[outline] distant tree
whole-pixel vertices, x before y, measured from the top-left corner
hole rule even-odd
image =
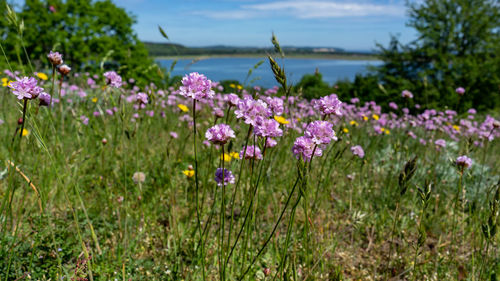
[[[307,99],[316,99],[329,94],[332,92],[332,88],[325,82],[323,80],[322,73],[317,72],[313,74],[305,74],[301,79],[295,86],[296,92],[302,92],[303,97]]]
[[[381,51],[381,57],[384,63],[378,70],[379,79],[392,96],[400,94],[401,90],[408,88],[415,94],[415,102],[431,106],[458,108],[464,110],[470,107],[481,109],[499,107],[500,103],[500,6],[499,0],[426,0],[408,4],[410,20],[407,25],[417,30],[417,39],[406,45],[400,43],[397,38],[393,37],[388,47],[379,46]],[[467,90],[464,96],[460,98],[455,92],[456,87],[463,87]]]
[[[47,65],[46,54],[51,50],[56,50],[63,53],[65,61],[77,70],[98,68],[104,59],[106,64],[118,69],[122,74],[137,75],[147,74],[147,71],[152,72],[148,75],[157,75],[153,66],[153,60],[149,58],[147,50],[132,29],[135,19],[123,9],[118,7],[109,0],[100,1],[84,0],[27,0],[18,13],[18,18],[24,22],[24,31],[22,35],[27,52],[34,64]],[[2,36],[5,47],[11,60],[18,60],[16,51],[19,47],[19,35],[13,26],[9,26],[7,34]]]

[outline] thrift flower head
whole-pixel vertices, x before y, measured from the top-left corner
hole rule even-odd
[[[365,153],[362,147],[358,145],[354,146],[352,146],[351,149],[352,154],[359,157],[360,158],[364,158],[365,154]]]
[[[71,69],[68,65],[64,64],[64,65],[59,66],[58,70],[60,74],[64,76],[70,73]]]
[[[251,159],[253,158],[257,160],[262,160],[263,158],[262,154],[259,148],[260,147],[255,146],[251,145],[253,146],[248,146],[246,147],[246,151],[245,153],[245,148],[244,146],[240,153],[240,159],[244,158],[245,159]]]
[[[114,71],[108,71],[107,73],[106,71],[103,75],[106,79],[106,84],[112,86],[110,87],[119,88],[122,86],[122,78]]]
[[[235,138],[235,134],[233,130],[231,129],[229,125],[223,124],[217,124],[207,130],[205,136],[208,140],[214,144],[224,144],[232,138]]]
[[[316,108],[320,111],[322,115],[327,115],[334,114],[339,116],[342,114],[341,111],[341,105],[342,103],[335,94],[331,94],[331,95],[323,97],[318,100],[316,104]]]
[[[320,147],[318,147],[317,143],[316,145],[312,139],[305,136],[301,136],[296,139],[292,148],[292,151],[296,158],[298,159],[302,158],[305,161],[310,160],[312,157],[314,151],[314,156],[320,156],[322,155],[322,151]]]
[[[271,110],[275,115],[279,115],[283,114],[284,108],[283,104],[283,100],[280,98],[276,97],[270,98],[272,97],[267,97],[265,100]]]
[[[144,173],[142,172],[135,172],[132,177],[133,181],[137,184],[138,183],[142,183],[144,182],[146,177]]]
[[[283,132],[279,127],[279,123],[277,121],[273,119],[269,119],[260,117],[257,122],[257,124],[255,128],[255,135],[262,137],[278,137],[282,136]]]
[[[401,95],[402,95],[403,98],[407,98],[409,99],[413,98],[413,94],[409,91],[407,90],[403,90]]]
[[[230,184],[234,184],[235,180],[235,178],[231,171],[230,171],[227,169],[217,168],[216,172],[215,173],[215,181],[216,181],[218,186],[226,185]]]
[[[89,118],[84,115],[81,115],[80,118],[81,122],[85,125],[88,125],[89,121]]]
[[[148,102],[148,95],[142,92],[141,92],[137,94],[136,98],[137,102],[141,103],[142,104],[147,104]]]
[[[50,52],[47,56],[52,65],[55,66],[59,65],[63,63],[62,55],[58,52],[54,52],[50,51]]]
[[[259,117],[266,118],[272,115],[271,111],[265,102],[261,100],[255,100],[250,97],[246,97],[238,102],[238,108],[235,112],[237,118],[243,118],[245,123],[251,125],[256,126]]]
[[[455,91],[456,93],[460,95],[464,95],[465,93],[465,89],[462,87],[458,87]]]
[[[212,99],[215,93],[212,89],[212,82],[209,80],[202,74],[197,73],[196,71],[185,76],[182,80],[182,85],[179,89],[182,96],[191,98],[195,100],[208,99]]]
[[[240,100],[240,97],[239,99],[238,95],[232,93],[224,96],[224,101],[225,101],[231,106],[237,106]]]
[[[435,145],[439,148],[443,147],[441,148],[444,148],[446,145],[446,141],[443,139],[439,139],[435,141]]]
[[[42,92],[41,94],[40,92],[39,98],[38,96],[40,102],[39,105],[42,106],[49,106],[51,101],[51,95],[44,92]]]
[[[329,144],[332,139],[337,140],[334,130],[332,128],[334,125],[327,121],[314,121],[308,125],[304,134],[308,138],[312,140],[314,144],[320,145],[325,144]]]
[[[473,161],[469,157],[465,156],[459,156],[456,160],[456,164],[461,167],[468,168],[471,166]]]
[[[35,78],[31,77],[25,77],[21,78],[16,78],[17,81],[11,82],[8,87],[12,89],[14,95],[16,95],[19,100],[24,99],[34,99],[38,97],[43,91],[43,88],[37,86],[37,81]]]

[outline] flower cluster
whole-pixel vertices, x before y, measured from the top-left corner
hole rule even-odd
[[[321,98],[317,101],[315,106],[317,110],[319,110],[322,115],[329,115],[333,114],[339,116],[341,115],[341,107],[342,103],[335,94],[330,94],[332,95],[326,96]]]
[[[106,79],[106,84],[112,86],[110,87],[119,88],[122,86],[122,79],[120,75],[119,75],[114,71],[107,71],[109,72],[105,72],[103,75]]]
[[[283,135],[283,131],[279,128],[279,124],[276,120],[260,117],[258,117],[257,120],[255,128],[255,135],[262,137],[279,137]]]
[[[352,146],[351,149],[352,154],[359,157],[360,158],[364,158],[365,154],[365,153],[362,147],[358,145],[354,146]]]
[[[309,138],[317,145],[328,145],[333,138],[336,142],[337,138],[333,129],[333,124],[327,121],[312,121],[307,127],[305,133],[304,132],[305,137]]]
[[[473,161],[469,157],[465,156],[459,156],[456,160],[456,165],[460,167],[467,168],[468,168],[472,165]]]
[[[54,52],[50,51],[50,52],[47,56],[49,60],[53,66],[57,66],[63,63],[62,55],[58,52]]]
[[[217,168],[217,169],[215,173],[215,181],[216,181],[218,186],[226,185],[230,184],[234,184],[235,180],[235,178],[231,171],[227,169]]]
[[[231,138],[235,138],[235,134],[234,132],[229,125],[223,124],[217,124],[207,130],[205,135],[206,139],[214,144],[219,144],[219,145],[227,143]]]
[[[322,150],[317,144],[316,145],[312,139],[305,136],[301,136],[296,139],[292,148],[292,152],[296,157],[298,159],[302,158],[305,161],[309,160],[314,156],[318,156],[318,157],[322,155]]]
[[[240,152],[239,157],[240,155],[240,159],[249,159],[262,160],[263,158],[263,156],[259,147],[255,146],[251,145],[253,146],[247,146],[245,149],[245,145]]]
[[[179,89],[182,96],[194,99],[195,100],[212,99],[215,93],[212,89],[212,82],[205,76],[196,72],[194,72],[185,76],[182,80],[182,85]]]
[[[12,89],[14,95],[16,95],[18,100],[27,99],[36,99],[39,95],[43,93],[44,89],[38,86],[37,85],[37,81],[35,78],[31,77],[25,77],[21,78],[16,78],[17,81],[12,82],[7,86]]]
[[[234,113],[235,113],[237,118],[243,118],[245,123],[253,126],[257,126],[257,122],[258,122],[260,118],[266,118],[271,117],[272,113],[265,102],[259,99],[255,100],[250,97],[246,97],[239,101],[237,109]]]

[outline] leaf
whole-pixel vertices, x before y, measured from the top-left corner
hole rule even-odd
[[[164,38],[168,40],[169,40],[169,38],[167,34],[165,32],[159,24],[158,27],[159,31]]]

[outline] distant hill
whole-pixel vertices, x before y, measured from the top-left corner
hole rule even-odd
[[[251,47],[240,47],[220,45],[200,47],[188,47],[180,44],[170,43],[164,43],[144,42],[151,56],[157,57],[180,56],[216,55],[264,55],[267,53],[273,53],[274,49],[271,47],[267,48]],[[319,54],[317,55],[325,54],[332,55],[336,54],[343,55],[355,55],[368,56],[373,55],[373,53],[367,52],[349,52],[341,48],[333,47],[306,47],[284,46],[282,48],[286,55],[310,55]]]

